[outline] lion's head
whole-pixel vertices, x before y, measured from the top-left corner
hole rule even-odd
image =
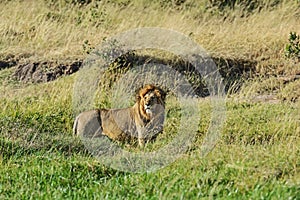
[[[156,86],[152,85],[148,84],[150,85],[146,85],[138,90],[136,98],[138,103],[141,114],[145,119],[150,120],[158,114],[163,112],[165,107],[165,103],[166,93],[160,88]]]

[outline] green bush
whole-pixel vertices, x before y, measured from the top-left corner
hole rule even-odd
[[[294,59],[300,61],[300,35],[299,35],[295,32],[290,32],[289,38],[289,42],[286,46],[285,52],[285,56],[288,58]]]
[[[274,7],[280,4],[281,2],[281,0],[262,1],[256,0],[209,0],[207,3],[207,8],[217,11],[222,15],[226,13],[226,10],[232,11],[233,10],[239,9],[240,10],[244,13],[250,13],[256,10],[260,11],[261,9],[266,8],[266,9]]]

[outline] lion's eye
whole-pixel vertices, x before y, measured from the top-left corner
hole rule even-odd
[[[148,94],[147,93],[144,97],[145,99],[149,99],[150,95]]]

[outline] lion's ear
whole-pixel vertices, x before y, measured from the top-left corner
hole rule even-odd
[[[165,93],[162,89],[159,88],[157,91],[157,94],[159,94],[159,97],[163,100],[161,101],[165,102],[166,95],[166,91]]]
[[[138,87],[135,91],[136,96],[135,94],[136,102],[139,102],[141,99],[140,93],[142,88],[142,86]]]

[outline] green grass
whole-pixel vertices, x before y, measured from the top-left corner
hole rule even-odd
[[[141,198],[146,199],[197,199],[201,198],[208,199],[212,198],[223,199],[297,199],[300,194],[300,178],[299,167],[300,159],[299,108],[297,103],[282,103],[278,104],[235,102],[229,99],[226,105],[226,110],[227,119],[216,147],[205,157],[201,157],[201,148],[204,136],[209,126],[211,105],[209,100],[198,100],[201,115],[196,137],[186,153],[172,164],[162,169],[149,173],[129,173],[120,171],[107,167],[89,153],[79,139],[72,136],[71,129],[74,117],[72,111],[72,96],[74,76],[59,79],[51,83],[22,85],[17,83],[12,83],[1,86],[1,90],[6,92],[1,94],[0,129],[0,197],[16,199],[66,199],[99,198],[116,199],[120,198],[131,199]],[[147,145],[149,151],[157,150],[168,142],[168,135],[176,134],[176,119],[179,114],[175,104],[169,101],[169,111],[166,130],[155,143]],[[136,152],[141,150],[134,146],[129,149]],[[2,70],[0,75],[9,74],[8,70]]]

